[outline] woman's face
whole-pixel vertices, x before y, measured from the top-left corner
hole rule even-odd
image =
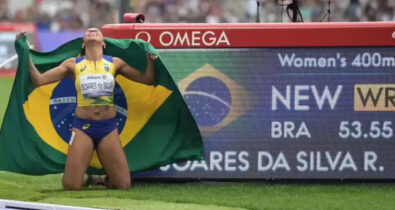
[[[96,28],[90,28],[85,31],[83,38],[84,43],[92,41],[97,42],[104,43],[104,38],[100,30]]]

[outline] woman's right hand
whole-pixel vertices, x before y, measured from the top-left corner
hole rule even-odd
[[[18,40],[23,37],[26,32],[21,32],[16,35],[16,39],[14,40]]]

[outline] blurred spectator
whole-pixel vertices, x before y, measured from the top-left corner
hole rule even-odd
[[[63,30],[80,30],[89,27],[99,27],[105,24],[117,22],[119,0],[0,0],[0,21],[27,22],[35,22],[39,29],[46,29],[54,31]],[[153,23],[157,23],[168,22],[172,23],[203,22],[209,23],[230,22],[253,22],[256,20],[257,8],[257,0],[130,0],[130,12],[136,12],[143,13],[146,17],[146,22]],[[331,21],[395,21],[395,0],[331,0]],[[328,0],[299,0],[300,10],[303,17],[304,21],[309,22],[327,21]],[[258,0],[261,2],[260,15],[261,22],[289,22],[285,9],[286,5],[281,5],[277,2],[291,2],[291,0]]]
[[[4,21],[8,20],[14,22],[33,22],[37,24],[38,29],[51,30],[51,31],[68,30],[81,30],[88,27],[100,27],[107,23],[113,23],[117,22],[117,10],[118,0],[29,0],[0,0],[0,21]]]
[[[256,20],[257,8],[257,0],[163,0],[139,0],[134,2],[134,12],[143,12],[147,17],[147,22],[204,22],[208,23],[227,22],[253,22]],[[395,21],[395,0],[331,0],[331,21]],[[328,0],[299,0],[299,5],[304,21],[309,22],[313,22],[328,21]],[[281,5],[276,2],[282,2],[289,3],[293,0],[259,0],[261,3],[260,13],[262,22],[288,22],[290,21],[286,14],[285,9],[286,5]],[[156,4],[156,9],[148,10],[146,9]],[[280,17],[283,12],[283,18]]]
[[[8,2],[7,0],[0,0],[0,20],[2,21],[6,21],[10,18],[8,18],[8,14],[7,10]]]

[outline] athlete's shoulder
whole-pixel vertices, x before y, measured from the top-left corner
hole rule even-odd
[[[66,68],[71,70],[75,68],[77,62],[76,61],[77,58],[73,57],[72,57],[70,58],[69,58],[63,61],[64,62],[60,65],[67,67]]]
[[[72,65],[70,64],[75,65],[77,61],[76,62],[77,58],[73,57],[67,59],[63,62],[69,65]]]
[[[113,63],[117,68],[122,66],[126,64],[125,61],[124,62],[121,58],[117,57],[113,57]]]
[[[113,62],[116,63],[125,63],[125,61],[118,57],[113,57]]]

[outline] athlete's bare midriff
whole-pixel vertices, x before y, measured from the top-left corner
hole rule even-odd
[[[79,118],[91,120],[104,120],[114,118],[116,115],[115,107],[113,106],[79,106],[81,107],[77,107],[76,112],[75,111],[77,117]]]

